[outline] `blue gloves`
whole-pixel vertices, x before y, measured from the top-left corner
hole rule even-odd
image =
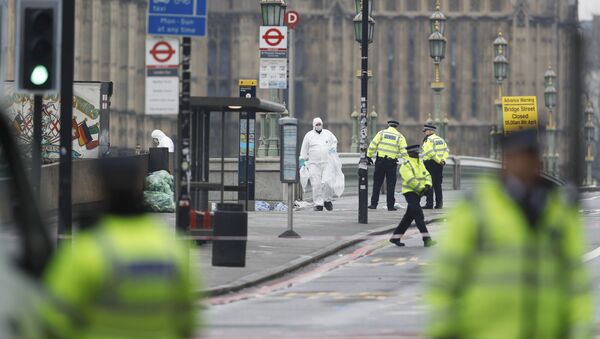
[[[305,160],[303,159],[299,159],[299,167],[301,168],[305,166]]]

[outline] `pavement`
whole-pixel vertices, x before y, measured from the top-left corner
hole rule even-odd
[[[331,211],[316,212],[311,209],[306,209],[294,212],[294,230],[302,236],[298,239],[277,238],[287,227],[287,212],[248,212],[248,237],[245,267],[216,267],[211,265],[212,245],[208,243],[199,246],[194,255],[198,271],[203,284],[197,291],[209,296],[217,296],[255,286],[306,266],[329,256],[343,249],[374,237],[391,233],[403,216],[405,208],[392,212],[385,209],[369,210],[369,224],[359,224],[357,210],[358,196],[345,196],[333,202],[335,210]],[[447,212],[458,200],[462,191],[445,191],[445,210],[424,210],[426,222],[443,219]],[[171,225],[175,225],[175,214],[156,214]],[[396,201],[405,207],[406,203],[399,193]],[[385,196],[381,195],[380,208],[382,200],[385,206]]]

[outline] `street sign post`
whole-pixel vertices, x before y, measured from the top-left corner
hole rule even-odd
[[[535,96],[506,96],[502,98],[503,121],[504,133],[506,135],[518,131],[526,129],[538,129],[537,101]]]
[[[287,76],[288,66],[287,61],[288,31],[286,26],[261,26],[259,43],[260,53],[260,64],[259,87],[265,89],[287,89]]]
[[[256,112],[240,112],[239,121],[239,145],[240,149],[238,165],[238,186],[247,188],[238,192],[238,199],[239,203],[244,203],[246,210],[254,210],[255,200],[255,179],[256,157]],[[257,80],[239,80],[239,95],[243,98],[256,98]]]
[[[175,38],[162,39],[149,37],[146,41],[146,84],[145,107],[145,113],[149,115],[158,115],[177,114],[179,110],[179,65],[180,61],[179,44],[179,39]]]
[[[294,201],[293,188],[299,181],[299,170],[298,127],[298,119],[286,117],[279,119],[281,147],[280,164],[280,181],[287,184],[288,202],[288,219],[287,221],[288,227],[286,231],[279,235],[280,238],[300,238],[300,235],[293,230],[293,207]]]
[[[147,34],[152,35],[200,36],[206,36],[207,10],[207,0],[149,0],[148,9]]]

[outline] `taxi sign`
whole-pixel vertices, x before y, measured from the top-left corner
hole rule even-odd
[[[503,121],[504,133],[505,135],[522,130],[529,129],[537,129],[538,127],[537,98],[534,96],[506,96],[502,98]]]

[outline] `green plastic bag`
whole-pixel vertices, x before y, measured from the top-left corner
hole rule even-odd
[[[144,206],[145,210],[153,212],[168,212],[170,213],[175,212],[175,204],[173,196],[173,193],[169,193],[148,191],[143,191],[144,201]]]
[[[167,193],[173,195],[173,190],[174,180],[173,176],[164,170],[160,170],[152,173],[145,178],[144,185],[144,191]]]

